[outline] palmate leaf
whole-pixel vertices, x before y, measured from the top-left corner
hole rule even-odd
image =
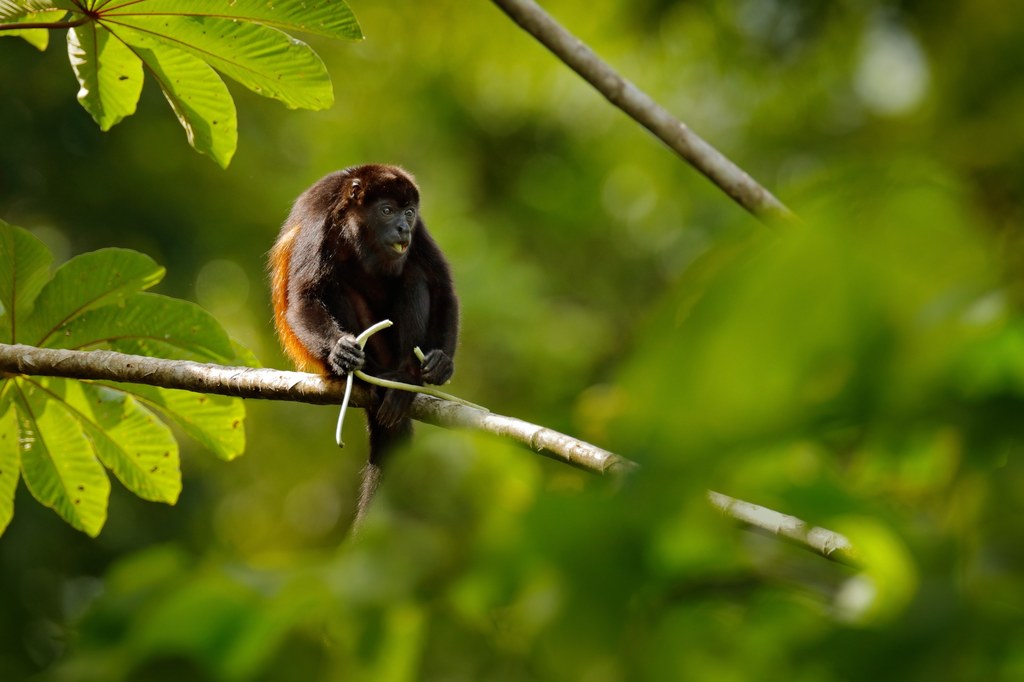
[[[186,133],[189,144],[198,151],[211,157],[223,168],[227,167],[237,147],[237,117],[234,102],[221,78],[207,63],[187,52],[161,44],[146,34],[122,27],[118,31],[119,36],[131,44],[133,53],[139,58],[156,81]]]
[[[277,99],[291,108],[324,109],[333,104],[333,90],[324,64],[309,46],[272,27],[224,19],[166,15],[162,16],[135,16],[106,13],[103,23],[126,42],[141,44],[144,38],[151,39],[144,46],[159,52],[168,47],[181,49],[207,62],[214,68],[258,94]]]
[[[99,458],[125,486],[144,499],[175,504],[181,489],[181,476],[178,446],[169,428],[157,419],[150,411],[122,392],[98,385],[62,379],[46,379],[38,382],[51,398],[62,400],[77,419],[93,445]]]
[[[195,16],[232,19],[263,24],[283,30],[309,33],[337,39],[361,39],[363,36],[355,16],[346,4],[337,0],[277,0],[270,2],[263,0],[211,0],[207,2],[183,2],[179,0],[146,0],[144,7],[132,6],[111,9],[108,14],[114,16],[126,14],[160,16]]]
[[[143,80],[142,60],[98,22],[88,22],[82,26],[71,28],[67,35],[69,58],[80,85],[78,99],[104,132],[124,118],[134,113],[142,90]]]
[[[233,459],[244,450],[244,405],[240,399],[133,385],[34,377],[0,378],[0,533],[10,521],[20,462],[21,476],[32,495],[77,528],[95,536],[104,525],[110,484],[103,466],[111,470],[125,487],[144,499],[174,504],[181,490],[179,451],[171,430],[155,416],[157,412],[224,459]],[[168,358],[249,365],[250,353],[238,348],[210,315],[193,303],[144,292],[162,278],[165,270],[145,255],[125,249],[106,249],[81,255],[60,266],[49,278],[50,254],[36,238],[21,229],[0,222],[0,329],[7,330],[3,342],[23,342],[51,348],[104,349]]]
[[[49,347],[82,350],[105,348],[125,353],[204,362],[234,362],[235,355],[230,339],[213,317],[198,305],[185,301],[150,293],[137,293],[125,299],[125,306],[103,306],[78,314],[56,329],[45,345]]]
[[[165,389],[139,384],[131,384],[112,382],[105,382],[101,384],[133,396],[140,403],[160,413],[180,427],[183,431],[223,460],[229,461],[243,454],[246,442],[244,426],[245,410],[242,400],[218,395],[202,394],[179,390]]]
[[[19,335],[20,342],[44,347],[60,327],[75,317],[95,308],[107,305],[123,306],[127,296],[149,288],[162,280],[166,270],[147,256],[129,249],[107,248],[74,257],[59,267],[40,292],[34,307],[34,313]]]
[[[31,310],[36,297],[48,279],[48,272],[52,257],[45,245],[26,231],[12,226],[0,219],[0,341],[13,342],[18,332],[18,326]]]
[[[14,388],[14,401],[19,417],[21,467],[25,483],[34,497],[41,503],[53,509],[72,526],[93,536],[98,534],[105,522],[110,483],[77,419],[62,401],[53,399],[33,382],[18,379]]]
[[[69,57],[80,86],[78,100],[104,131],[134,112],[141,92],[144,71],[154,77],[186,131],[190,145],[225,167],[230,161],[237,145],[237,121],[233,99],[215,70],[259,94],[279,100],[290,108],[324,109],[334,104],[333,89],[323,62],[310,47],[285,31],[305,32],[337,39],[358,39],[363,37],[353,13],[343,0],[149,0],[73,3],[68,0],[0,0],[0,20],[50,22],[65,21],[55,26],[73,25],[68,34]],[[42,49],[45,45],[45,32],[17,31]]]

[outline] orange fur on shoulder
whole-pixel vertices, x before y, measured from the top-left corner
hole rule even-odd
[[[328,374],[326,366],[307,349],[302,343],[287,322],[289,267],[293,244],[301,226],[297,225],[290,229],[277,240],[270,253],[271,280],[275,327],[283,349],[299,370]]]

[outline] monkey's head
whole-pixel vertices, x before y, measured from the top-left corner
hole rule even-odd
[[[341,236],[355,252],[367,271],[395,275],[401,273],[413,243],[414,234],[421,223],[419,216],[419,191],[411,175],[399,167],[382,165],[367,165],[348,169],[345,174],[334,212],[336,224],[341,225]]]

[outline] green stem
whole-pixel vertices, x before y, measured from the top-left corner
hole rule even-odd
[[[429,386],[414,385],[375,377],[367,375],[359,370],[357,370],[352,373],[365,382],[386,388],[390,388],[394,389],[426,394],[440,399],[453,402],[487,412],[490,411],[486,408]]]
[[[346,381],[346,387],[340,409],[336,430],[336,442],[339,447],[344,447],[342,436],[342,428],[353,384],[353,377],[357,377],[365,382],[385,388],[425,394],[443,400],[453,402],[486,412],[490,411],[486,408],[431,387],[410,384],[374,377],[366,374],[360,370],[356,370],[348,374]],[[373,325],[365,330],[355,338],[358,344],[362,349],[369,337],[381,330],[390,327],[393,323],[389,320],[385,319]],[[418,346],[412,350],[421,363],[426,357]]]
[[[346,387],[340,409],[336,429],[336,442],[339,447],[344,448],[344,443],[342,437],[343,424],[353,385],[353,375],[355,374],[350,372],[346,380]],[[356,337],[356,341],[360,348],[363,348],[369,337],[381,330],[389,327],[393,324],[388,318],[373,325],[365,330]]]
[[[369,327],[356,337],[356,341],[362,349],[369,337],[378,332],[393,325],[392,321],[388,319],[385,319]]]

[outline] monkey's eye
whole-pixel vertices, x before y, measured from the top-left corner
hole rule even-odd
[[[382,214],[386,215],[390,215],[393,213],[393,209],[389,206],[385,205],[380,208]]]
[[[406,217],[411,219],[415,214],[414,210],[410,208],[407,208],[404,213]]]

